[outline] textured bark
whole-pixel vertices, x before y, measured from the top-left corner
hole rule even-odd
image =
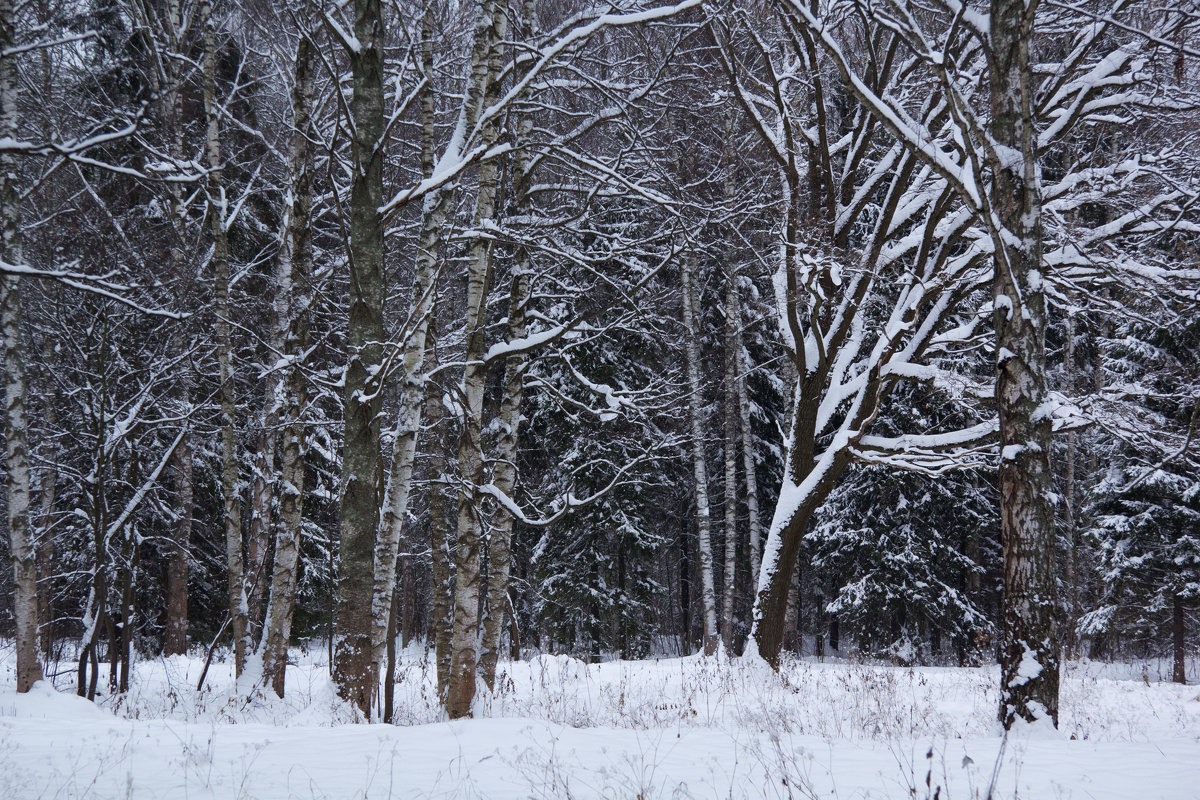
[[[432,314],[442,241],[442,229],[451,205],[452,191],[436,191],[425,203],[419,239],[409,317],[413,329],[403,332],[400,374],[401,392],[380,530],[376,543],[374,584],[372,645],[375,670],[379,670],[383,660],[387,625],[395,589],[397,556],[407,512],[418,436],[421,427],[424,386],[422,374],[430,318]],[[422,142],[422,174],[426,179],[432,174],[434,166],[435,106],[433,43],[435,22],[434,7],[429,4],[422,19],[422,66],[428,82],[421,96]]]
[[[717,611],[716,604],[707,467],[700,405],[702,401],[699,348],[699,330],[697,322],[697,296],[694,284],[693,264],[685,257],[681,265],[683,320],[685,331],[685,351],[689,390],[688,401],[694,480],[694,498],[697,508],[698,567],[700,578],[700,598],[702,610],[702,647],[705,654],[710,655],[716,652],[718,644]]]
[[[109,684],[111,689],[122,694],[128,692],[133,650],[132,646],[135,610],[135,597],[134,588],[136,584],[138,555],[136,523],[132,519],[121,526],[116,574],[117,596],[119,606],[116,615],[114,647],[111,654],[113,666],[118,668],[110,671]],[[131,486],[139,486],[142,482],[138,452],[130,455],[127,471],[126,483]]]
[[[271,509],[276,482],[275,465],[278,431],[278,383],[275,374],[270,374],[264,381],[258,438],[252,471],[250,523],[246,544],[247,555],[246,576],[248,609],[247,620],[247,636],[250,642],[257,642],[261,635],[265,611],[264,603],[268,580],[265,574],[270,546],[271,526]],[[281,349],[278,337],[272,336],[271,353],[277,353]],[[271,319],[268,329],[277,333],[277,322]]]
[[[57,495],[56,489],[59,476],[56,456],[52,454],[39,482],[40,491],[38,521],[38,532],[36,538],[36,558],[38,589],[38,607],[41,633],[40,646],[43,657],[48,664],[53,656],[54,635],[55,631],[53,601],[55,593],[54,578],[56,561],[54,537],[50,535]],[[57,421],[54,401],[53,396],[45,405],[44,413],[46,426],[53,431]],[[43,346],[46,354],[53,354],[53,345],[48,338]]]
[[[264,681],[269,681],[276,695],[284,697],[287,653],[295,603],[304,494],[305,447],[304,412],[307,401],[307,385],[301,362],[310,339],[310,312],[313,251],[311,224],[313,199],[311,137],[313,93],[312,47],[307,31],[301,31],[295,56],[292,96],[293,120],[290,149],[290,208],[277,268],[278,295],[276,316],[283,339],[283,356],[289,363],[282,382],[281,412],[283,435],[280,457],[279,518],[275,531],[275,552],[261,646]],[[307,20],[312,7],[306,2],[303,20]]]
[[[193,482],[193,459],[189,434],[185,434],[174,455],[174,478],[177,510],[179,520],[173,532],[167,572],[167,613],[164,634],[164,655],[181,655],[186,653],[188,642],[188,590],[189,556],[193,518],[194,487]],[[189,410],[191,401],[191,374],[190,365],[184,365],[181,371],[180,388],[184,408]]]
[[[199,7],[199,19],[202,27],[204,44],[203,85],[208,171],[206,184],[209,226],[213,244],[211,260],[214,273],[214,332],[217,346],[221,416],[221,490],[223,498],[228,594],[235,659],[235,673],[239,676],[244,668],[248,651],[248,610],[244,577],[241,507],[241,500],[238,488],[238,450],[237,446],[235,380],[232,358],[226,201],[222,183],[222,158],[216,88],[216,39],[210,1],[204,0]]]
[[[845,443],[823,452],[817,462],[818,413],[836,360],[832,355],[850,335],[854,315],[841,317],[827,348],[821,344],[809,355],[800,319],[827,316],[824,324],[833,326],[832,309],[816,301],[800,283],[798,265],[800,246],[801,197],[797,174],[788,170],[786,214],[782,269],[786,279],[786,321],[794,346],[792,364],[795,368],[795,389],[786,441],[787,453],[780,497],[763,549],[752,616],[751,635],[754,641],[747,647],[777,669],[780,650],[783,643],[788,591],[809,519],[830,494],[853,458]],[[864,431],[893,383],[886,381],[877,366],[860,377],[864,383],[852,414],[843,420],[844,442]],[[917,163],[911,153],[897,169],[876,222],[876,232],[888,231],[907,182]],[[865,273],[873,272],[886,239],[881,233],[873,238],[865,258]],[[870,280],[864,280],[855,288],[854,303],[862,303],[870,288]],[[802,310],[802,299],[808,296],[814,307]],[[819,228],[824,224],[818,214],[809,227]],[[828,298],[836,287],[822,286],[822,294]],[[887,363],[886,349],[875,363],[881,365]]]
[[[1067,659],[1077,658],[1078,646],[1077,624],[1080,618],[1079,597],[1078,555],[1079,533],[1076,512],[1077,432],[1071,431],[1066,434],[1066,456],[1063,474],[1063,517],[1068,545],[1065,583],[1069,596],[1064,644]],[[1066,392],[1069,397],[1075,396],[1076,383],[1075,315],[1068,313],[1067,320],[1065,365],[1066,373]]]
[[[508,592],[511,566],[511,539],[515,518],[505,510],[498,508],[489,540],[488,557],[488,585],[483,617],[480,656],[480,674],[489,690],[493,689],[500,646],[500,633],[510,605]],[[506,357],[493,483],[511,498],[516,484],[523,390],[527,359],[523,352],[514,352]],[[515,253],[513,273],[510,288],[506,341],[510,343],[525,338],[527,305],[530,297],[530,259],[527,249],[518,245]],[[532,131],[532,120],[526,111],[518,110],[514,139],[512,215],[519,217],[527,213],[531,166],[530,152],[522,147]],[[533,42],[534,1],[526,0],[522,4],[520,40]],[[518,67],[518,80],[523,79],[525,60]]]
[[[333,674],[340,696],[353,703],[369,717],[379,677],[374,670],[371,646],[374,548],[379,519],[381,391],[377,381],[384,339],[383,308],[385,300],[383,222],[381,217],[384,114],[383,73],[383,22],[379,0],[355,0],[353,7],[356,50],[350,52],[353,92],[350,105],[354,167],[349,210],[349,301],[347,334],[348,360],[344,375],[344,431],[337,605],[336,609]]]
[[[178,521],[173,534],[167,581],[167,614],[164,638],[164,655],[185,654],[188,643],[188,594],[189,552],[192,532],[194,490],[192,449],[189,431],[176,451],[174,472]],[[161,77],[158,70],[151,71],[160,97],[160,114],[170,157],[178,163],[185,160],[183,149],[182,102],[176,59],[163,58]],[[184,233],[179,229],[184,223],[186,211],[182,188],[178,182],[170,182],[167,187],[171,198],[171,238],[169,257],[172,275],[185,275]],[[178,51],[181,22],[179,3],[175,0],[167,2],[167,34],[173,51]],[[191,410],[193,370],[190,360],[180,368],[179,390],[185,412]]]
[[[745,349],[742,332],[739,326],[736,338],[735,347],[740,368],[737,381],[737,397],[739,413],[740,431],[746,488],[746,503],[749,522],[749,547],[751,571],[751,585],[756,587],[761,563],[762,545],[762,524],[759,514],[757,472],[750,404],[747,381],[751,365]]]
[[[90,468],[83,481],[83,489],[87,498],[89,522],[92,536],[93,562],[89,595],[83,616],[83,634],[80,642],[77,681],[77,694],[91,701],[95,697],[98,678],[98,660],[97,645],[100,637],[111,630],[111,620],[109,614],[109,550],[107,537],[108,517],[106,502],[106,487],[109,468],[106,444],[107,428],[106,410],[104,401],[93,395],[90,402],[89,417],[93,449]],[[105,374],[108,355],[108,338],[107,319],[101,319],[100,324],[90,332],[88,366],[95,375]]]
[[[0,279],[0,336],[3,340],[5,378],[5,435],[6,439],[5,470],[8,503],[7,517],[14,574],[14,601],[17,692],[26,692],[43,676],[37,653],[39,619],[35,549],[31,534],[29,511],[31,486],[28,458],[28,435],[26,367],[22,334],[21,281],[17,276],[5,275]],[[0,259],[9,264],[21,265],[23,260],[15,157],[10,153],[0,153]],[[18,138],[18,95],[20,88],[13,58],[0,57],[0,137]],[[0,0],[0,52],[16,45],[14,6],[12,0]]]
[[[738,502],[737,461],[738,414],[737,407],[738,360],[737,355],[738,332],[741,324],[736,271],[730,268],[726,277],[726,308],[724,398],[723,430],[724,438],[724,532],[725,540],[723,598],[721,629],[722,641],[727,653],[733,653],[734,604],[737,569],[737,508]]]
[[[1016,719],[1035,720],[1047,717],[1057,726],[1060,652],[1055,620],[1057,609],[1052,484],[1049,462],[1051,423],[1049,415],[1037,413],[1046,398],[1045,363],[1046,312],[1043,285],[1041,202],[1033,117],[1034,84],[1029,49],[1033,27],[1033,9],[1021,0],[991,0],[991,133],[1001,151],[994,160],[991,198],[995,217],[1003,228],[997,237],[994,286],[997,357],[996,399],[999,413],[1002,454],[999,475],[1003,569],[1000,720],[1007,729]]]
[[[446,442],[442,424],[444,409],[442,402],[442,387],[436,380],[427,382],[425,415],[434,440],[429,447],[429,465],[430,481],[428,501],[429,515],[429,536],[431,552],[432,604],[430,612],[430,636],[434,641],[438,696],[444,699],[448,687],[451,656],[452,628],[452,597],[450,530],[448,525],[445,478],[447,467],[445,455]],[[436,356],[431,346],[426,358],[431,370],[436,364]],[[435,337],[436,316],[430,328],[430,339]]]
[[[514,522],[513,515],[499,509],[490,534],[488,552],[488,587],[483,619],[480,658],[481,677],[489,690],[493,688],[500,645],[500,633],[509,605],[508,588],[511,565],[511,538]],[[523,354],[515,353],[506,358],[505,376],[500,412],[500,427],[496,450],[496,464],[493,482],[499,490],[511,497],[516,483],[519,431],[526,359]],[[526,328],[526,309],[530,290],[528,257],[523,251],[518,254],[511,287],[507,338],[510,342],[524,337]],[[524,170],[518,169],[517,175],[525,176]]]
[[[456,510],[456,579],[449,682],[445,709],[452,720],[470,715],[476,688],[479,632],[481,523],[476,488],[483,478],[482,419],[486,371],[485,361],[486,307],[492,255],[490,240],[478,236],[473,239],[468,252],[464,367],[461,387],[462,415],[458,446],[458,458],[461,481]],[[482,0],[473,66],[473,88],[486,87],[480,100],[485,108],[498,100],[501,54],[497,44],[504,39],[507,18],[505,6],[495,0]],[[481,163],[472,229],[479,230],[494,220],[499,168],[495,158]],[[494,120],[481,130],[481,146],[492,147],[498,139],[498,129]],[[482,81],[477,78],[481,70],[486,74]]]

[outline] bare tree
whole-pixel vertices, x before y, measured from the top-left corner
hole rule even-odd
[[[304,424],[308,390],[303,361],[310,343],[313,258],[313,187],[312,160],[314,72],[313,43],[307,25],[311,18],[311,1],[305,0],[296,12],[300,24],[294,56],[291,97],[292,127],[290,136],[288,202],[277,265],[276,320],[287,366],[281,381],[281,415],[284,427],[281,451],[279,524],[276,528],[273,566],[262,640],[263,678],[281,698],[284,694],[287,653],[295,604],[300,550],[300,532],[304,507],[306,429]]]
[[[698,566],[701,584],[700,597],[702,612],[702,647],[705,654],[710,655],[716,652],[719,640],[708,484],[708,475],[701,405],[703,399],[700,366],[699,343],[700,332],[697,322],[697,296],[694,266],[685,254],[680,264],[684,335],[684,344],[688,381],[688,414],[690,425],[692,460],[695,484],[693,488],[693,495],[696,506],[696,521],[698,537]]]
[[[347,337],[348,353],[343,392],[344,425],[338,585],[333,672],[339,693],[369,716],[377,687],[371,648],[375,542],[379,521],[381,375],[382,349],[386,337],[383,322],[384,287],[383,198],[382,170],[384,153],[383,19],[379,0],[354,0],[353,38],[343,41],[351,64],[352,92],[349,108],[353,173],[349,206],[349,252],[350,290]]]
[[[30,482],[27,404],[26,362],[22,328],[21,278],[6,268],[0,279],[0,336],[3,340],[5,379],[5,467],[8,503],[7,516],[14,573],[17,673],[17,692],[26,692],[43,676],[37,654],[37,640],[39,623],[36,560],[29,516]],[[7,53],[16,46],[16,16],[13,0],[0,0],[0,48],[5,54],[0,60],[0,139],[18,141],[20,83],[14,58]],[[19,270],[23,263],[16,154],[5,148],[0,148],[0,261]]]

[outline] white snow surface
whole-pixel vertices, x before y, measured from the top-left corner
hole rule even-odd
[[[419,648],[405,651],[397,693],[397,725],[359,724],[331,690],[323,653],[293,651],[286,700],[236,698],[229,663],[214,663],[205,692],[194,691],[203,660],[197,656],[150,660],[135,664],[130,694],[90,703],[72,694],[69,669],[55,689],[44,682],[28,695],[15,694],[11,643],[0,643],[0,798],[824,798],[928,798],[983,798],[996,772],[995,798],[1195,798],[1200,784],[1200,688],[1160,682],[1163,669],[1083,662],[1069,665],[1063,681],[1061,730],[1002,736],[995,719],[997,668],[912,668],[787,659],[778,675],[759,661],[698,657],[588,664],[558,655],[503,665],[496,692],[477,703],[475,719],[447,723],[436,705],[432,664]]]

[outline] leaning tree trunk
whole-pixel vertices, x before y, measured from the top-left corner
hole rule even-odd
[[[248,649],[248,610],[244,579],[241,509],[241,500],[238,488],[238,455],[236,421],[235,379],[232,358],[230,288],[226,203],[222,182],[222,158],[216,88],[216,40],[210,1],[204,0],[199,9],[204,45],[203,78],[204,109],[206,122],[207,190],[208,216],[213,244],[211,260],[214,272],[215,320],[214,330],[218,353],[222,459],[221,490],[224,503],[224,521],[227,567],[228,596],[235,657],[235,674],[240,676],[245,665]]]
[[[697,312],[697,297],[694,284],[695,278],[690,260],[684,257],[681,268],[683,319],[685,331],[685,351],[689,393],[688,402],[695,486],[694,490],[697,509],[698,555],[701,589],[700,593],[703,627],[703,652],[707,655],[715,654],[718,644],[717,619],[707,471],[701,413],[701,386]]]
[[[277,271],[277,316],[287,368],[282,381],[281,414],[284,426],[280,459],[279,518],[275,533],[275,553],[261,646],[264,684],[267,680],[278,697],[284,697],[287,654],[295,603],[303,506],[305,434],[303,419],[307,396],[307,385],[301,362],[309,343],[312,264],[313,260],[312,223],[312,103],[314,90],[312,48],[307,30],[301,30],[296,50],[292,93],[293,119],[290,154],[290,206]],[[306,2],[302,21],[308,21],[312,6]]]
[[[3,339],[6,392],[5,435],[6,439],[5,470],[8,503],[7,516],[14,573],[14,612],[16,627],[16,675],[18,692],[27,692],[42,676],[37,650],[38,637],[37,568],[29,518],[30,490],[30,473],[28,461],[28,434],[26,368],[22,334],[21,283],[18,277],[7,273],[0,280],[0,335]],[[21,265],[23,261],[15,156],[8,151],[0,154],[0,257],[6,264]],[[17,139],[19,82],[13,57],[0,57],[0,138]],[[0,52],[16,46],[14,3],[10,0],[0,0]]]
[[[1042,254],[1041,201],[1033,104],[1035,88],[1029,49],[1034,27],[1033,8],[1022,0],[991,0],[991,133],[997,145],[991,200],[998,225],[994,285],[997,364],[996,397],[1000,423],[1001,457],[999,473],[1003,562],[1000,720],[1007,729],[1018,719],[1030,721],[1047,718],[1057,727],[1060,653],[1055,620],[1057,610],[1054,527],[1049,453],[1051,444],[1051,416],[1039,412],[1046,398],[1045,353],[1046,316]]]
[[[461,479],[456,514],[456,578],[449,682],[445,708],[451,720],[470,715],[476,688],[479,629],[481,524],[476,487],[483,481],[482,410],[485,385],[486,304],[492,253],[490,239],[480,236],[473,239],[468,253],[464,367],[461,394],[462,401],[458,456]],[[501,53],[498,45],[504,38],[507,18],[505,6],[495,0],[482,0],[479,23],[484,33],[476,37],[476,52],[471,60],[476,74],[482,69],[487,77],[482,81],[473,79],[473,85],[486,87],[480,99],[485,109],[498,99]],[[499,172],[497,159],[487,159],[480,164],[473,227],[477,232],[494,221]],[[495,120],[482,127],[481,145],[487,149],[495,145],[499,132]]]
[[[383,221],[381,216],[384,115],[383,71],[383,20],[379,0],[354,0],[354,36],[358,45],[350,52],[353,92],[350,107],[354,167],[349,212],[349,302],[347,336],[348,358],[344,376],[344,426],[338,588],[335,629],[333,674],[340,696],[353,703],[368,717],[379,679],[374,671],[371,647],[374,545],[379,522],[380,436],[381,391],[378,382],[384,338],[383,309],[385,299]]]

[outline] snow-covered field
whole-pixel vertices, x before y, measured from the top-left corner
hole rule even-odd
[[[59,676],[59,692],[42,683],[31,695],[15,695],[11,647],[0,646],[0,798],[722,798],[985,798],[994,780],[994,798],[1200,798],[1200,687],[1161,683],[1158,665],[1072,664],[1065,677],[1061,731],[1028,730],[1004,739],[994,721],[996,669],[904,668],[793,660],[777,676],[759,664],[692,658],[590,665],[559,656],[506,665],[495,693],[480,704],[475,720],[446,723],[436,707],[431,666],[421,651],[407,652],[397,694],[397,726],[352,724],[353,714],[332,695],[323,654],[294,653],[285,701],[249,701],[233,696],[230,665],[214,663],[205,692],[194,691],[203,660],[191,656],[137,663],[130,694],[94,705],[72,695],[70,673]]]

